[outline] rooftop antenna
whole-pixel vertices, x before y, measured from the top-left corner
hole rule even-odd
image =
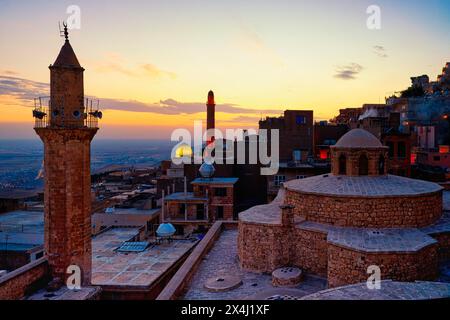
[[[61,22],[59,22],[59,27],[60,35],[61,37],[65,37],[65,41],[69,42],[68,34],[69,36],[67,23],[63,21],[62,24],[63,28],[61,28]]]

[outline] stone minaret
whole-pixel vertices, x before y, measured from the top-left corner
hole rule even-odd
[[[208,95],[207,108],[207,130],[211,129],[215,129],[215,106],[214,93],[213,91],[209,91]],[[212,137],[208,137],[208,144],[214,141],[214,136],[210,136]]]
[[[85,110],[83,82],[83,74],[84,70],[80,65],[68,39],[67,27],[65,30],[66,40],[54,64],[50,66],[50,100],[48,114],[40,114],[40,121],[36,120],[35,130],[44,143],[45,185],[45,249],[53,278],[58,278],[63,282],[67,277],[66,270],[69,265],[77,265],[81,268],[83,285],[90,285],[91,273],[91,184],[90,167],[90,144],[97,131],[97,120],[91,111]]]

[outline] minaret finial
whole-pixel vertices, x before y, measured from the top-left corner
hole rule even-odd
[[[69,36],[67,23],[65,22],[63,22],[63,30],[61,30],[61,25],[60,28],[60,32],[61,36],[64,36],[65,37],[65,41],[68,42],[69,40]]]

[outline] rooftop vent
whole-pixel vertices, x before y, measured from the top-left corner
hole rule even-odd
[[[125,242],[116,250],[119,252],[141,252],[145,251],[148,246],[148,243],[146,242]]]

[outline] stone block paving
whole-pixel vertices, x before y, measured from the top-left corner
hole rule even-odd
[[[245,271],[240,268],[237,255],[237,242],[238,230],[224,230],[209,253],[205,257],[198,269],[191,282],[183,299],[188,300],[237,300],[253,298],[260,299],[267,298],[276,294],[283,289],[275,288],[272,284],[272,276],[269,274],[261,274]],[[205,289],[204,286],[207,280],[213,277],[227,276],[225,275],[236,275],[241,277],[243,284],[239,287],[227,292],[211,292]],[[322,290],[326,289],[326,280],[321,278],[306,275],[303,281],[294,289],[288,289],[294,291],[296,296],[300,297]],[[264,297],[260,296],[261,292],[265,292]]]
[[[285,183],[285,187],[290,190],[308,193],[314,193],[326,195],[351,196],[370,196],[374,197],[391,196],[413,196],[423,194],[436,192],[442,189],[439,185],[431,182],[390,175],[386,176],[361,176],[357,177],[345,176],[337,176],[330,174],[311,177],[304,179],[290,181]]]
[[[77,301],[89,300],[95,298],[102,290],[98,287],[84,287],[79,290],[70,290],[66,287],[62,286],[58,291],[50,292],[44,289],[38,291],[26,299],[29,300],[73,300]]]
[[[422,300],[431,299],[450,298],[450,283],[428,282],[415,282],[411,283],[403,282],[396,282],[387,280],[381,282],[381,289],[369,290],[366,283],[331,289],[303,297],[301,300]]]

